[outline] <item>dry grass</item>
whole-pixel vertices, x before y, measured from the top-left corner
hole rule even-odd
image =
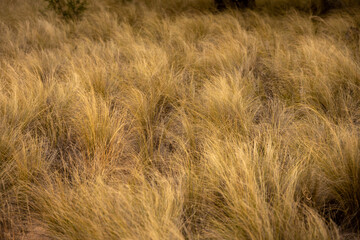
[[[249,10],[216,12],[211,0],[90,1],[88,9],[80,21],[65,21],[47,8],[44,1],[20,0],[0,1],[0,239],[160,239],[344,239],[359,237],[360,211],[360,8],[350,0],[341,2],[341,9],[334,9],[321,16],[311,15],[311,1],[257,1],[259,9]]]

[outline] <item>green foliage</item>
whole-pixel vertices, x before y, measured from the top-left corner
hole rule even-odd
[[[84,12],[87,8],[88,3],[87,0],[44,0],[48,3],[48,7],[53,10],[59,15],[63,17],[66,20],[76,20],[80,19]]]

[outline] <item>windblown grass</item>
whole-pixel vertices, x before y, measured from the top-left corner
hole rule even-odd
[[[312,9],[314,1],[257,1],[258,8],[254,10],[228,10],[216,13],[212,0],[91,1],[81,21],[65,21],[48,9],[43,1],[15,0],[0,3],[0,239],[300,239],[345,239],[359,236],[360,216],[360,7],[353,1],[339,1],[339,7],[319,16]]]

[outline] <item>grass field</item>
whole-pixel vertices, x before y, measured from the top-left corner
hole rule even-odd
[[[0,239],[61,240],[164,239],[261,239],[265,240],[360,239],[360,9],[355,0],[342,1],[340,7],[319,15],[314,11],[310,0],[257,0],[257,9],[215,11],[213,0],[90,0],[81,20],[65,21],[40,0],[0,0]]]

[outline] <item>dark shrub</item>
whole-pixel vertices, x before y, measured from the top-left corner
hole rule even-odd
[[[220,10],[222,10],[229,6],[232,7],[243,8],[250,7],[254,6],[255,2],[255,0],[215,0],[215,4],[217,9]]]
[[[63,17],[66,20],[78,20],[83,14],[87,7],[87,0],[44,0],[48,3],[48,7],[53,10],[59,15]]]

